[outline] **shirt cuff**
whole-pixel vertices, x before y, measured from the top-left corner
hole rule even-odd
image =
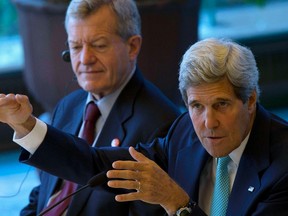
[[[15,134],[16,136],[15,132],[13,136],[13,141],[29,152],[31,154],[33,154],[37,149],[43,141],[47,132],[47,124],[42,121],[36,118],[36,123],[34,127],[30,133],[23,137],[19,139],[15,138]]]

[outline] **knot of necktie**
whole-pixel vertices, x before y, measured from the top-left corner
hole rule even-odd
[[[90,102],[87,106],[86,108],[84,120],[84,127],[82,133],[81,138],[85,139],[89,144],[92,144],[94,140],[95,132],[95,126],[97,119],[101,116],[100,111],[98,107],[94,102]]]
[[[95,124],[100,115],[100,112],[98,107],[94,102],[90,102],[87,106],[86,109],[85,116],[84,120],[87,121],[94,122]]]
[[[222,157],[218,159],[217,167],[217,171],[219,170],[223,171],[224,169],[226,172],[229,161],[230,163],[231,158],[228,156],[224,156],[226,157]]]

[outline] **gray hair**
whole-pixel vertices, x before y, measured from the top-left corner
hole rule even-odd
[[[118,19],[116,30],[116,34],[118,34],[121,38],[126,39],[134,35],[141,35],[141,21],[138,9],[136,4],[134,0],[72,0],[69,5],[66,13],[65,24],[66,31],[67,29],[69,18],[82,19],[90,15],[95,12],[101,7],[105,5],[110,6],[115,13]]]
[[[196,86],[203,83],[214,83],[226,78],[227,78],[232,85],[236,96],[245,103],[251,95],[254,90],[256,90],[257,98],[258,101],[260,93],[258,82],[259,78],[259,74],[255,59],[253,54],[249,48],[240,45],[230,40],[210,38],[197,42],[190,47],[183,56],[179,72],[179,87],[183,100],[187,106],[187,89],[190,87]]]

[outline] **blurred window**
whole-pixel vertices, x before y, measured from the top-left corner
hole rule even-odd
[[[200,16],[199,31],[199,38],[201,39],[209,37],[227,37],[236,40],[242,40],[263,37],[268,37],[285,33],[286,35],[288,32],[288,24],[286,16],[288,9],[288,0],[202,0],[202,4]]]
[[[268,36],[277,34],[288,33],[288,22],[286,22],[285,11],[288,11],[288,0],[202,0],[202,5],[200,13],[199,30],[199,39],[210,37],[228,37],[235,40],[239,40],[256,37]],[[24,60],[23,48],[21,38],[19,35],[17,19],[17,12],[12,0],[0,0],[0,73],[11,71],[20,70],[23,68]]]
[[[11,0],[0,0],[0,73],[4,73],[6,72],[18,70],[23,68],[23,50],[21,40],[19,36],[17,18],[17,13],[16,9]]]

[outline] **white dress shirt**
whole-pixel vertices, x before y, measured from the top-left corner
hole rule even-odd
[[[210,207],[215,183],[216,171],[217,162],[217,158],[211,158],[211,160],[207,161],[207,164],[205,165],[200,177],[199,196],[199,207],[201,207],[204,212],[208,215],[210,215]],[[249,139],[250,133],[249,133],[238,148],[232,151],[229,155],[231,159],[231,160],[228,165],[228,170],[230,181],[230,191],[232,190],[237,171],[240,160],[243,152]]]

